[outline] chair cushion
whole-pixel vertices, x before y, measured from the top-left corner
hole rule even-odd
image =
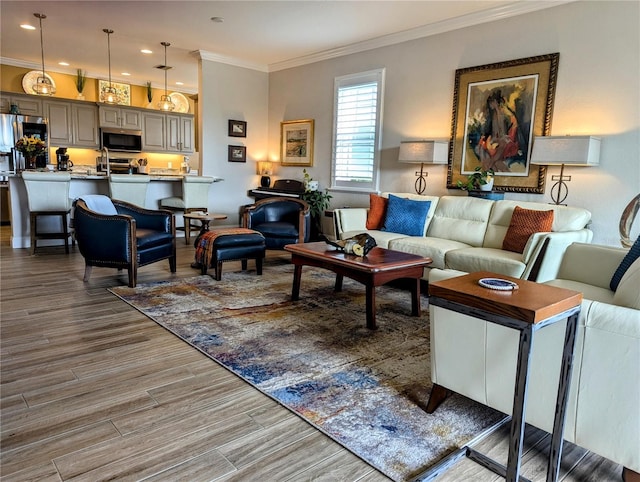
[[[382,230],[412,236],[422,236],[424,233],[424,228],[427,216],[431,205],[430,201],[417,201],[410,199],[401,198],[390,194],[389,197],[386,216]]]
[[[298,238],[298,232],[297,225],[285,222],[273,221],[275,222],[268,222],[262,223],[256,226],[252,226],[253,229],[260,232],[269,237],[290,238]]]
[[[162,232],[148,229],[136,228],[136,241],[138,249],[142,250],[165,244],[172,244],[173,237],[171,233]]]
[[[610,282],[610,287],[612,291],[617,291],[618,286],[625,273],[628,269],[640,256],[640,235],[629,251],[625,256],[616,270]]]
[[[160,202],[160,206],[163,207],[177,209],[183,209],[185,208],[185,204],[182,198],[176,197],[171,197],[169,198],[161,199]]]
[[[554,210],[542,211],[525,209],[515,205],[510,224],[503,241],[502,249],[519,253],[523,253],[528,240],[532,234],[540,232],[548,232],[552,231],[554,215]]]
[[[388,203],[388,199],[373,193],[370,193],[370,207],[367,214],[366,229],[371,230],[378,230],[383,226],[386,215]]]

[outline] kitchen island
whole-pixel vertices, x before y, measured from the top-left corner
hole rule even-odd
[[[11,234],[11,248],[30,248],[30,223],[27,192],[21,176],[17,174],[9,177],[9,191]],[[158,209],[160,200],[169,197],[182,195],[182,175],[151,174],[147,192],[145,207],[149,209]],[[87,194],[96,194],[109,195],[109,183],[106,175],[72,173],[69,197],[75,199]],[[45,224],[38,229],[45,232],[51,225],[51,230],[60,229],[59,221],[52,217],[46,217],[39,219]],[[209,190],[209,208],[213,211],[214,188]],[[42,242],[42,245],[53,245],[62,244],[62,240],[48,240]],[[182,215],[177,215],[176,222],[179,227],[183,224]],[[214,183],[224,179],[214,176]]]

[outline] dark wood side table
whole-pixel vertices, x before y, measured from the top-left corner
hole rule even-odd
[[[188,245],[190,241],[191,220],[197,220],[201,222],[201,229],[194,243],[194,247],[197,247],[199,237],[205,232],[209,231],[210,221],[227,219],[227,215],[223,214],[196,212],[191,212],[189,213],[184,213],[185,224],[185,241]]]
[[[519,475],[525,424],[525,411],[531,350],[534,338],[534,332],[556,322],[567,319],[556,406],[546,481],[557,481],[562,450],[565,415],[572,367],[577,325],[582,295],[578,292],[487,272],[478,272],[429,284],[430,304],[514,329],[520,332],[513,406],[509,444],[508,462],[506,467],[469,447],[462,448],[429,470],[431,475],[440,474],[462,457],[466,456],[510,482],[527,480]],[[520,288],[512,291],[499,291],[481,287],[477,281],[483,278],[498,278],[516,282]]]

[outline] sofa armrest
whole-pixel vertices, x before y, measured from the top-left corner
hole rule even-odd
[[[342,233],[353,231],[366,231],[366,224],[368,209],[366,208],[340,208],[334,210],[334,219],[337,239],[343,239]]]
[[[558,271],[567,247],[573,243],[589,243],[593,236],[592,230],[584,229],[574,231],[539,233],[534,233],[529,239],[523,253],[523,260],[527,266],[521,278],[533,281],[542,282],[557,278]]]

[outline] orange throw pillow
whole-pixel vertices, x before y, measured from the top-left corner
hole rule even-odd
[[[370,207],[367,215],[366,228],[369,230],[379,230],[383,225],[385,220],[388,202],[388,199],[372,193],[370,195]]]
[[[554,210],[545,211],[532,210],[521,208],[517,205],[513,212],[509,227],[503,241],[502,249],[520,253],[522,253],[530,236],[535,233],[540,232],[551,232],[554,218]]]

